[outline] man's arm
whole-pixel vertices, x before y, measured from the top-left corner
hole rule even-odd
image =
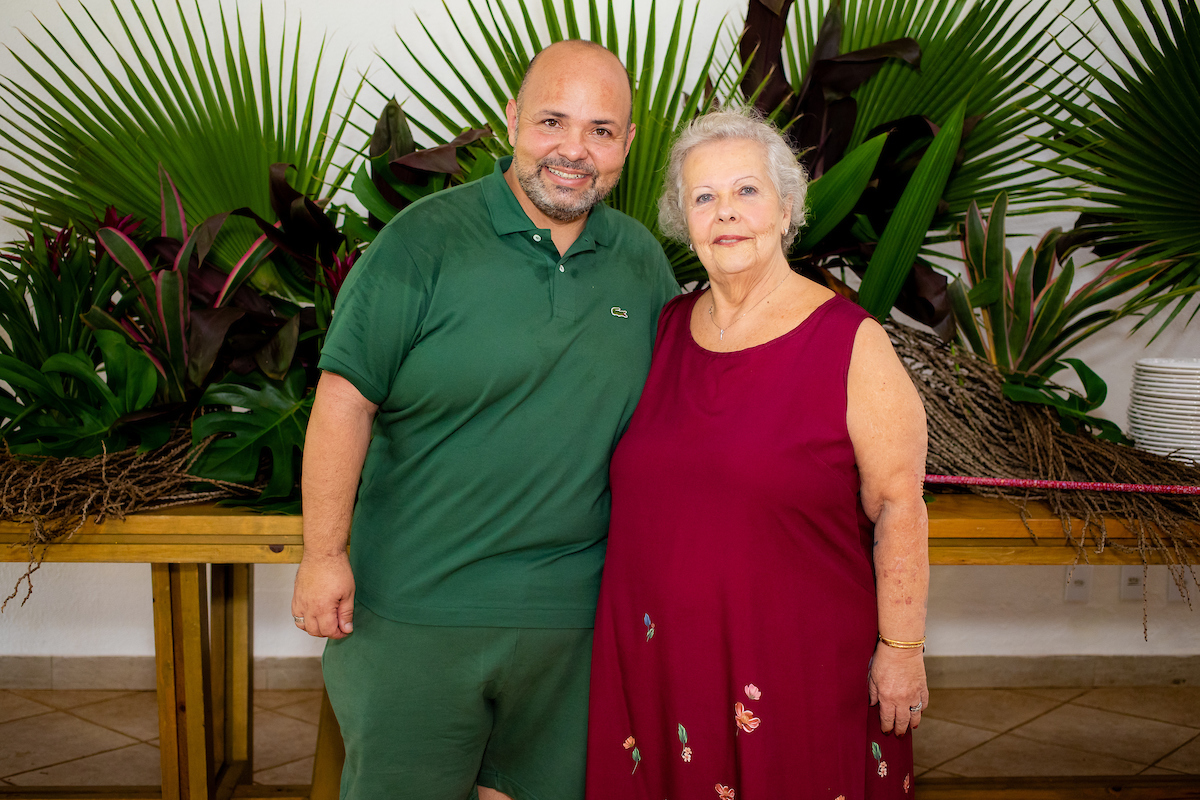
[[[292,606],[293,617],[304,618],[298,625],[311,635],[339,639],[351,633],[355,585],[347,554],[347,547],[358,484],[370,439],[373,420],[378,407],[363,397],[350,381],[326,370],[320,378],[306,435],[303,464],[302,489],[304,553],[296,578]]]

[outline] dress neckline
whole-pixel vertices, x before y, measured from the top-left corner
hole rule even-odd
[[[781,341],[791,338],[804,328],[812,319],[825,312],[838,298],[836,292],[815,308],[803,319],[790,329],[776,337],[761,343],[737,350],[727,351],[715,351],[704,347],[696,341],[690,327],[690,320],[695,306],[704,292],[693,292],[694,296],[688,308],[685,317],[688,344],[694,349],[708,356],[717,357],[726,357],[735,356],[763,349]]]

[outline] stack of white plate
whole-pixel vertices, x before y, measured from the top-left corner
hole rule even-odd
[[[1146,358],[1135,362],[1131,402],[1128,413],[1129,434],[1141,449],[1194,464],[1200,464],[1200,358],[1180,359]]]

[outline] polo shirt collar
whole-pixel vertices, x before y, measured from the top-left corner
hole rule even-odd
[[[480,180],[495,232],[500,236],[538,229],[521,206],[504,176],[513,161],[510,154],[497,160],[493,173]],[[602,202],[591,209],[584,229],[570,251],[590,250],[608,243],[610,238],[610,217],[614,212]]]

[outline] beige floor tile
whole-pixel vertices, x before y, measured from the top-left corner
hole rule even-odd
[[[1200,729],[1200,687],[1151,686],[1147,687],[1107,687],[1094,689],[1072,701],[1073,704],[1098,708]]]
[[[309,700],[314,697],[319,701],[321,694],[321,690],[255,690],[254,695],[254,705],[259,708],[273,709],[302,701]]]
[[[159,749],[145,744],[131,746],[12,776],[8,779],[16,785],[35,786],[155,786],[161,784],[161,766]]]
[[[1081,687],[1031,687],[1029,688],[1015,688],[1014,691],[1061,702],[1066,702],[1082,695],[1086,693],[1090,689]]]
[[[254,766],[260,770],[267,770],[314,754],[316,748],[317,726],[264,709],[257,709],[254,718]]]
[[[12,690],[17,694],[28,699],[59,709],[67,709],[111,699],[129,694],[128,691],[58,690]]]
[[[254,783],[259,784],[282,785],[301,785],[311,783],[314,758],[310,757],[269,769],[256,771],[254,775]]]
[[[1200,736],[1197,737],[1158,762],[1153,765],[1189,774],[1200,774]]]
[[[1069,704],[1052,710],[1044,715],[1014,729],[1011,733],[1024,738],[1112,756],[1143,764],[1152,764],[1193,738],[1197,734],[1194,729],[1088,707]]]
[[[996,689],[936,689],[931,691],[929,708],[923,713],[926,718],[938,719],[997,732],[1003,732],[1028,721],[1060,704],[1056,701],[1008,690]]]
[[[0,724],[0,776],[5,777],[137,743],[133,739],[61,712],[55,712]]]
[[[996,736],[995,732],[987,731],[934,718],[925,718],[913,734],[914,760],[918,763],[935,767]]]
[[[8,691],[0,691],[0,723],[54,711],[52,707],[34,701]]]
[[[1127,761],[1113,757],[1020,738],[1010,733],[998,737],[940,766],[941,770],[968,777],[1109,775],[1132,775],[1141,771],[1146,765]]]
[[[277,707],[271,710],[277,713],[298,719],[315,725],[319,723],[321,704],[321,699],[319,691],[313,696],[298,702]]]
[[[1185,774],[1174,770],[1171,770],[1155,766],[1151,766],[1141,772],[1140,775],[1178,775]]]
[[[71,714],[143,741],[156,738],[159,734],[157,699],[156,692],[136,692],[124,696],[71,709]]]

